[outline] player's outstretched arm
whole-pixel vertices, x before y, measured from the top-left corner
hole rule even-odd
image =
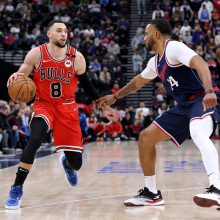
[[[109,105],[111,105],[115,103],[117,99],[119,99],[129,94],[136,92],[138,90],[151,80],[152,79],[146,79],[141,76],[141,74],[139,74],[130,81],[127,85],[123,87],[120,91],[113,95],[108,95],[100,98],[96,100],[96,101],[100,102],[98,103],[98,107],[102,107],[104,104]]]
[[[26,56],[24,62],[20,67],[18,71],[18,72],[13,73],[9,78],[7,82],[7,87],[14,81],[12,80],[17,80],[17,77],[20,75],[24,75],[28,76],[33,70],[35,66],[36,68],[39,62],[40,56],[40,50],[39,48],[35,48],[31,50],[30,50]]]
[[[203,102],[204,110],[205,111],[209,108],[215,107],[217,104],[217,97],[213,90],[211,78],[210,72],[208,66],[208,64],[198,55],[194,56],[193,56],[190,61],[190,67],[194,69],[196,69],[201,81],[202,81],[205,91],[205,92],[209,92],[204,96]]]

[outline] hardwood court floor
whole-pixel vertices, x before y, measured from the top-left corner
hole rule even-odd
[[[207,208],[202,208],[195,205],[192,199],[195,194],[204,192],[203,187],[208,187],[208,180],[201,159],[200,153],[191,140],[187,140],[182,146],[178,148],[170,141],[160,142],[157,146],[157,183],[166,203],[164,206],[140,207],[124,207],[123,201],[135,195],[138,190],[144,187],[144,181],[139,162],[137,142],[133,141],[127,142],[116,142],[92,143],[85,145],[84,157],[82,169],[78,172],[79,182],[76,187],[70,187],[66,181],[63,169],[60,164],[59,159],[61,153],[56,153],[46,157],[36,160],[32,170],[27,180],[24,185],[24,194],[22,198],[21,209],[16,211],[5,211],[4,206],[10,187],[13,182],[17,168],[17,166],[11,167],[0,171],[0,220],[44,220],[86,220],[90,219],[95,220],[128,220],[132,219],[159,220],[195,220],[220,219],[220,212],[215,207]],[[220,140],[214,140],[215,144],[220,154]]]

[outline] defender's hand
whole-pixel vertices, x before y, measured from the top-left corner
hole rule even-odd
[[[25,76],[25,74],[24,73],[20,73],[16,72],[12,74],[9,78],[7,82],[7,87],[9,87],[10,83],[13,83],[13,80],[17,80],[18,76]]]
[[[215,107],[217,104],[217,97],[215,93],[208,93],[204,96],[203,101],[204,111],[205,111],[209,108]]]
[[[98,107],[101,108],[105,106],[106,105],[111,105],[115,103],[116,102],[116,98],[115,100],[114,95],[107,95],[105,96],[100,98],[95,101],[98,102]]]
[[[102,107],[104,115],[109,121],[117,122],[119,118],[121,121],[122,119],[122,114],[118,111],[107,106],[103,107]]]

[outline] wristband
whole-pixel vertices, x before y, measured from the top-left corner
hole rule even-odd
[[[215,93],[214,90],[209,90],[205,92],[205,94],[210,93]]]
[[[117,101],[118,99],[114,93],[114,97]]]

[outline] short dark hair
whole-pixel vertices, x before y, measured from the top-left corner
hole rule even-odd
[[[154,26],[158,31],[160,31],[163,36],[164,36],[166,35],[171,36],[172,30],[172,29],[170,25],[166,20],[159,18],[152,20],[148,23]]]
[[[50,22],[49,23],[47,26],[47,30],[49,30],[53,25],[53,24],[57,23],[61,23],[65,24],[63,21],[59,20],[54,20]]]

